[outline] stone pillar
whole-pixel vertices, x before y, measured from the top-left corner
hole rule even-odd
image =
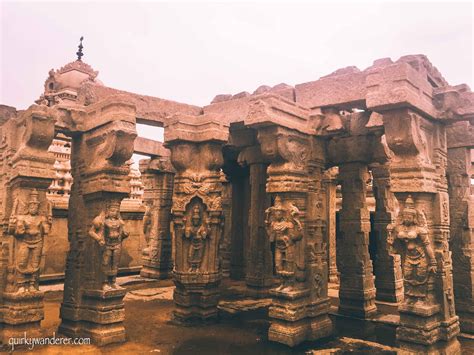
[[[242,168],[236,163],[237,167],[234,167],[229,175],[232,186],[231,217],[231,238],[230,273],[230,277],[235,280],[243,280],[245,277],[245,271],[247,255],[246,255],[248,243],[249,228],[248,223],[248,209],[250,197],[249,184],[249,171],[248,167]]]
[[[389,236],[388,243],[393,253],[401,254],[404,279],[404,300],[399,306],[400,324],[397,330],[397,338],[401,347],[407,350],[419,353],[431,353],[456,354],[460,353],[460,346],[456,337],[460,330],[458,317],[455,312],[453,288],[451,254],[449,250],[450,228],[449,197],[447,191],[446,169],[447,151],[445,127],[435,121],[426,119],[418,113],[408,108],[383,112],[383,120],[388,147],[394,152],[390,161],[391,189],[401,206],[399,215],[394,225],[389,227]]]
[[[394,223],[398,209],[398,203],[390,188],[390,172],[387,164],[377,164],[372,167],[373,185],[374,196],[376,200],[376,206],[374,222],[374,233],[376,234],[377,250],[376,259],[374,267],[375,273],[376,300],[397,303],[403,301],[403,278],[401,270],[401,260],[399,255],[389,253],[389,249],[387,244],[388,232],[387,227]]]
[[[205,322],[215,320],[218,314],[219,285],[222,277],[219,252],[223,228],[222,193],[221,168],[223,164],[222,147],[228,136],[228,128],[215,121],[206,121],[204,117],[178,116],[165,129],[165,144],[171,151],[171,161],[176,171],[173,198],[172,214],[174,250],[174,269],[173,276],[176,287],[174,293],[175,309],[173,313],[174,322],[182,323]]]
[[[154,158],[140,161],[140,169],[144,186],[144,190],[143,201],[146,207],[145,214],[143,220],[143,230],[147,244],[142,253],[143,266],[139,276],[157,279],[164,279],[170,277],[173,263],[172,257],[170,227],[170,216],[171,210],[174,178],[174,174],[168,157],[159,158],[159,156]]]
[[[323,182],[324,189],[326,193],[327,228],[328,251],[329,259],[329,282],[334,283],[339,283],[339,273],[337,267],[336,254],[337,256],[336,247],[336,200],[337,178],[337,168],[331,168],[325,172]]]
[[[267,164],[264,160],[258,146],[244,148],[238,158],[240,165],[249,166],[250,175],[249,179],[250,183],[250,207],[248,211],[249,241],[247,251],[245,280],[249,293],[256,297],[263,297],[268,296],[268,292],[273,283],[273,266],[270,242],[265,230],[265,211],[270,205],[270,197],[266,194],[267,171]]]
[[[135,106],[119,101],[108,100],[90,106],[85,114],[83,129],[73,133],[71,161],[73,182],[69,203],[68,232],[70,247],[67,256],[64,289],[64,296],[60,312],[61,321],[59,332],[70,337],[90,337],[93,343],[100,345],[125,341],[126,337],[124,325],[125,312],[123,300],[126,290],[115,283],[120,257],[122,240],[129,236],[119,213],[120,203],[130,192],[128,160],[132,157],[136,137],[135,122]]]
[[[230,277],[231,263],[232,222],[232,185],[230,181],[228,181],[224,173],[222,173],[221,178],[223,190],[222,198],[222,202],[224,225],[223,236],[220,247],[220,251],[222,271],[222,276],[225,278]]]
[[[268,335],[270,340],[294,346],[306,340],[313,340],[329,336],[332,332],[332,324],[328,317],[329,301],[327,294],[327,249],[324,243],[325,223],[322,198],[322,163],[313,159],[312,154],[317,154],[322,151],[320,142],[303,134],[275,125],[258,128],[258,137],[264,157],[271,162],[267,170],[268,176],[266,189],[273,201],[273,206],[267,209],[265,223],[270,241],[275,243],[275,268],[281,282],[280,286],[270,291],[273,301],[269,311],[271,322]]]
[[[342,189],[342,208],[340,212],[340,219],[341,243],[338,247],[338,268],[340,272],[339,307],[339,313],[364,318],[370,317],[376,313],[375,298],[375,291],[372,263],[368,249],[370,226],[370,217],[366,199],[367,182],[369,178],[367,166],[365,163],[354,162],[339,165],[339,179]]]
[[[33,106],[19,116],[11,119],[1,126],[3,139],[0,149],[3,160],[1,165],[2,185],[1,201],[3,232],[1,236],[0,283],[0,326],[1,330],[0,342],[12,337],[23,336],[25,331],[28,337],[39,336],[40,323],[44,316],[43,292],[39,290],[39,279],[44,240],[48,237],[52,221],[52,207],[45,196],[54,176],[54,157],[47,153],[54,136],[54,120],[45,108]]]
[[[450,230],[451,234],[450,245],[450,249],[452,253],[454,276],[454,290],[456,311],[460,318],[461,331],[468,333],[474,334],[474,258],[473,254],[474,246],[474,196],[471,190],[471,149],[464,147],[448,148],[448,174],[450,206]]]

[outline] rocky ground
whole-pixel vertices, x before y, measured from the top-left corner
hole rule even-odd
[[[266,335],[269,326],[267,314],[269,299],[254,300],[246,297],[242,284],[234,282],[225,284],[223,288],[223,299],[220,304],[220,323],[196,327],[183,327],[172,324],[170,320],[173,307],[172,295],[173,285],[171,281],[159,281],[145,280],[133,276],[120,279],[122,286],[127,287],[128,291],[125,301],[126,316],[125,325],[129,339],[125,344],[111,345],[99,348],[92,345],[72,346],[37,346],[31,351],[25,347],[16,348],[15,353],[53,354],[90,354],[103,353],[126,354],[146,354],[151,353],[184,355],[211,354],[282,354],[396,354],[395,331],[393,320],[386,316],[380,321],[366,322],[332,316],[338,333],[332,338],[305,344],[292,349],[280,344],[269,342]],[[62,296],[62,284],[43,287],[47,291],[45,299],[45,318],[43,322],[43,336],[52,336],[59,324],[59,309]],[[474,340],[461,339],[464,354],[474,353]],[[9,348],[3,348],[4,351],[9,352]],[[334,298],[334,306],[338,300]]]

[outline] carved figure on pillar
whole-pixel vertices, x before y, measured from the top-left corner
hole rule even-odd
[[[14,236],[17,245],[15,256],[15,269],[17,276],[17,293],[21,293],[31,291],[38,290],[38,281],[41,258],[43,249],[44,239],[48,234],[51,228],[52,218],[51,206],[48,204],[48,211],[47,216],[39,214],[40,203],[38,197],[38,191],[33,188],[28,203],[28,210],[26,214],[18,214],[19,201],[15,200],[12,214],[9,220],[9,232]]]
[[[101,257],[102,269],[105,276],[102,286],[103,290],[117,288],[116,281],[122,246],[122,241],[127,238],[129,234],[124,227],[124,222],[121,218],[119,213],[120,209],[120,201],[111,201],[106,211],[101,213],[93,220],[91,228],[88,234],[90,237],[97,241],[101,248]]]
[[[388,242],[390,247],[394,252],[402,255],[402,265],[404,278],[405,296],[405,303],[410,304],[421,305],[432,301],[434,297],[432,293],[437,264],[433,249],[429,241],[426,219],[424,212],[415,208],[415,204],[410,194],[405,203],[400,219],[394,227]]]
[[[185,238],[190,240],[189,247],[188,256],[188,260],[189,268],[188,272],[199,272],[204,253],[206,239],[208,238],[210,233],[210,229],[208,228],[206,219],[203,217],[201,209],[199,205],[195,205],[192,210],[192,214],[190,219],[187,223],[184,234]]]
[[[284,207],[280,197],[276,196],[274,205],[266,210],[266,218],[265,222],[270,241],[275,243],[275,265],[277,273],[282,279],[282,283],[277,289],[278,291],[289,290],[294,287],[296,271],[296,243],[301,240],[303,236],[301,223],[298,219],[299,211],[297,207],[292,204],[288,207]]]

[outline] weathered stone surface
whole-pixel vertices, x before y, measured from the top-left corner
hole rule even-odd
[[[203,108],[104,87],[97,78],[98,73],[80,59],[50,73],[39,103],[22,112],[6,106],[0,106],[0,181],[6,189],[0,190],[1,251],[0,256],[0,322],[7,335],[20,330],[37,331],[43,315],[43,293],[37,289],[44,240],[51,234],[64,232],[68,196],[68,250],[60,332],[70,336],[89,336],[99,345],[125,340],[123,290],[115,281],[123,252],[127,247],[128,227],[144,228],[143,277],[165,278],[174,264],[174,320],[183,324],[217,319],[222,274],[245,280],[247,294],[259,297],[271,294],[269,339],[292,346],[331,335],[333,327],[329,317],[328,279],[335,282],[340,271],[339,312],[351,317],[370,318],[376,313],[375,299],[400,303],[397,337],[404,349],[417,352],[458,353],[459,317],[463,331],[472,332],[472,191],[471,187],[474,108],[474,95],[466,85],[450,86],[424,55],[410,55],[395,61],[384,57],[363,71],[353,67],[342,68],[316,81],[297,85],[260,86],[253,94],[220,95]],[[71,168],[47,152],[56,134],[72,144]],[[165,127],[165,144],[135,136],[136,122]],[[140,174],[129,167],[129,160],[134,151],[152,157],[141,165],[146,210],[140,223]],[[372,172],[375,212],[371,231],[368,192],[369,168]],[[159,290],[134,291],[128,298],[150,300],[162,297]],[[342,188],[342,209],[336,230],[336,194],[338,183]],[[243,308],[261,307],[251,303],[240,302]],[[375,283],[371,257],[375,259]],[[376,236],[369,247],[369,234]]]
[[[110,99],[93,105],[90,110],[91,115],[83,133],[73,137],[71,163],[74,182],[71,192],[70,204],[75,206],[74,213],[70,214],[68,223],[70,248],[67,259],[64,297],[61,309],[62,322],[59,329],[61,333],[72,337],[81,336],[90,336],[93,342],[102,345],[125,340],[123,297],[126,291],[115,283],[122,246],[122,240],[129,236],[119,213],[120,203],[130,192],[129,177],[129,166],[125,163],[132,157],[135,134],[135,109],[133,105],[125,105],[119,101],[116,106]],[[106,111],[107,116],[95,121],[97,113]]]
[[[171,161],[176,171],[174,185],[172,210],[174,263],[173,277],[176,287],[174,294],[175,303],[174,320],[183,323],[211,321],[217,318],[217,305],[219,294],[218,286],[222,277],[219,252],[223,229],[222,184],[220,170],[223,164],[222,145],[227,139],[227,132],[219,129],[220,125],[217,121],[199,120],[187,116],[184,121],[177,117],[166,128],[173,129],[173,134],[165,134],[165,144],[171,151]]]
[[[172,267],[173,263],[171,249],[170,215],[171,211],[174,179],[174,175],[169,158],[163,157],[140,161],[140,166],[142,173],[143,182],[145,187],[144,192],[143,201],[146,207],[145,213],[143,219],[143,232],[145,236],[146,244],[142,251],[143,259],[143,266],[140,272],[141,276],[151,278],[167,278],[171,276]]]

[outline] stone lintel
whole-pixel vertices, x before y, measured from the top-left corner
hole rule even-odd
[[[156,141],[151,139],[140,137],[136,137],[134,145],[134,152],[138,154],[147,155],[151,157],[169,157],[170,153],[169,150],[164,147],[162,142]]]
[[[218,116],[209,114],[200,116],[178,115],[173,116],[165,126],[165,131],[164,138],[166,147],[175,142],[213,142],[211,141],[223,143],[227,142],[229,134],[229,125],[221,121]]]
[[[112,122],[123,121],[136,124],[136,108],[134,104],[127,101],[122,96],[112,96],[86,107],[76,106],[59,105],[55,106],[56,128],[58,131],[63,132],[68,135],[80,134],[105,125]]]
[[[314,134],[315,130],[311,127],[310,112],[309,110],[295,103],[273,94],[254,97],[249,102],[249,111],[247,116],[245,119],[245,125],[256,128],[276,125],[298,131],[298,132],[306,134]]]
[[[474,148],[474,121],[471,123],[467,121],[462,121],[449,126],[446,129],[447,139],[447,143],[448,149],[455,148]]]
[[[81,103],[93,104],[94,103],[110,97],[120,97],[127,102],[133,104],[136,108],[136,114],[137,122],[149,125],[162,127],[167,122],[167,118],[171,115],[179,113],[194,115],[198,115],[203,112],[201,107],[190,105],[150,96],[136,94],[104,86],[96,85],[92,83],[87,83],[82,85],[78,93],[78,98]]]

